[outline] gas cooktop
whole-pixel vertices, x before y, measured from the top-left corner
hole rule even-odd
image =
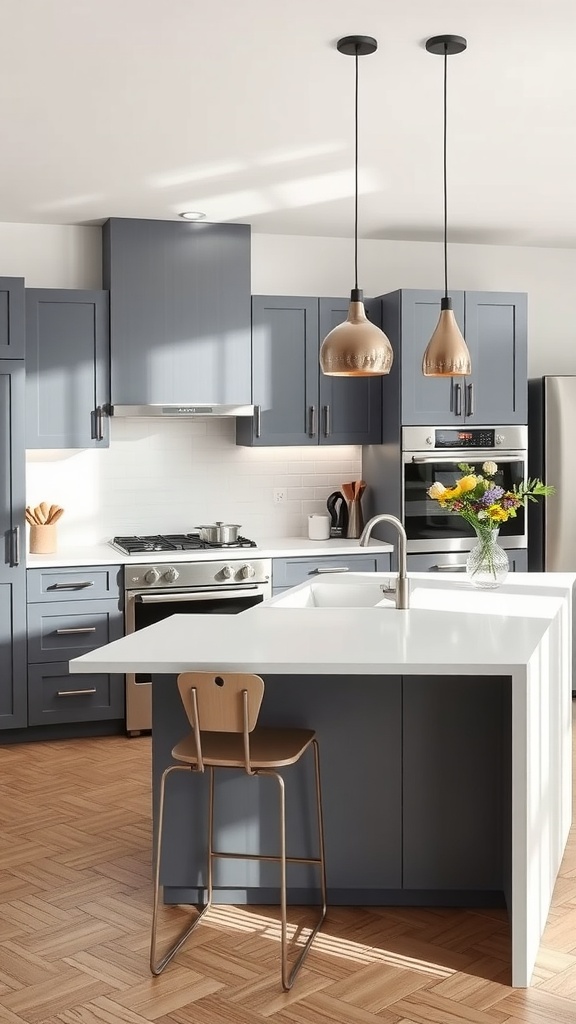
[[[225,544],[201,540],[199,534],[191,533],[189,534],[139,536],[122,536],[114,537],[110,544],[125,554],[132,555],[150,552],[168,552],[202,550],[214,549],[253,548],[257,547],[256,542],[238,535],[236,542]]]

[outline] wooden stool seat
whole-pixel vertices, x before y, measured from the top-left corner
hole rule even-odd
[[[315,738],[314,730],[301,729],[256,727],[250,735],[250,765],[253,770],[283,767],[297,762]],[[238,734],[218,732],[208,733],[204,731],[201,735],[201,752],[204,765],[245,769],[245,754],[243,736]],[[172,751],[172,756],[176,760],[195,765],[198,761],[195,737],[193,732],[177,744]]]

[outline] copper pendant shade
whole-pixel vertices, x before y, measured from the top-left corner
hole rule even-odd
[[[342,53],[355,56],[355,224],[354,229],[355,285],[352,289],[347,320],[335,327],[325,338],[320,348],[320,368],[325,375],[354,377],[381,376],[389,373],[393,360],[393,351],[388,338],[379,328],[368,320],[365,310],[362,291],[358,286],[357,258],[358,242],[358,57],[373,53],[377,48],[377,41],[369,36],[349,36],[338,40],[337,49]]]
[[[423,376],[442,377],[465,376],[471,374],[471,360],[468,348],[456,321],[452,308],[452,301],[448,294],[447,251],[447,80],[447,56],[462,52],[466,49],[467,43],[464,37],[451,35],[443,35],[430,38],[426,43],[427,51],[444,57],[444,122],[443,145],[444,167],[444,264],[445,294],[441,302],[441,310],[439,320],[424,354],[422,365]]]

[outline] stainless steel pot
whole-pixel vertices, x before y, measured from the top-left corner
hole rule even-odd
[[[200,533],[201,540],[211,543],[218,544],[231,544],[236,542],[238,538],[238,533],[241,528],[239,524],[227,524],[220,522],[216,522],[216,524],[196,527]]]

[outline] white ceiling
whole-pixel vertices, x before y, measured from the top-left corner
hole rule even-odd
[[[202,210],[209,220],[249,222],[259,232],[347,236],[353,231],[353,139],[354,60],[337,52],[336,39],[352,33],[376,36],[378,52],[360,59],[360,236],[371,238],[436,240],[442,237],[442,115],[443,59],[427,53],[423,44],[428,36],[452,32],[468,38],[468,50],[448,60],[448,154],[449,238],[454,241],[576,247],[576,0],[325,0],[2,0],[0,59],[0,221],[63,224],[99,224],[109,216],[170,219],[185,209]]]

